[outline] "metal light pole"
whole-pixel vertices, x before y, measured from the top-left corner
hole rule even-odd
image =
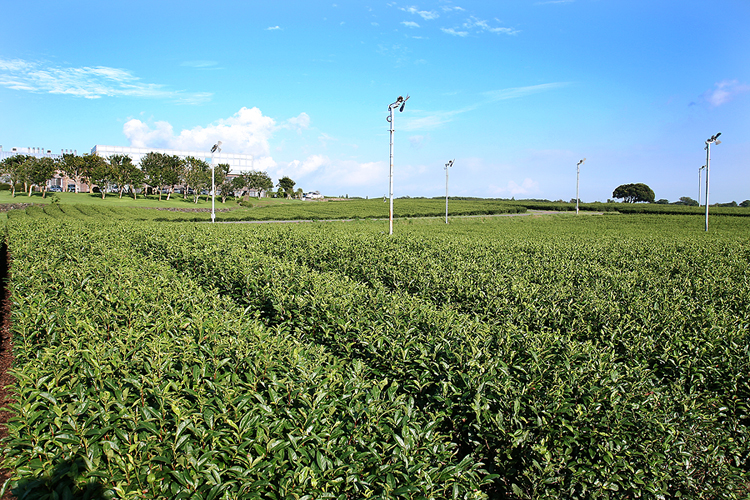
[[[708,232],[709,218],[709,185],[710,163],[710,148],[711,144],[718,144],[722,143],[717,139],[721,135],[721,131],[710,138],[705,142],[706,145],[704,149],[707,151],[706,164],[706,194],[705,217],[705,231]]]
[[[446,206],[445,223],[448,224],[448,182],[449,168],[452,167],[455,160],[452,160],[445,164],[446,178]]]
[[[700,207],[701,203],[702,190],[701,188],[702,184],[702,178],[701,171],[707,167],[704,165],[700,167],[699,168],[699,197],[698,202]]]
[[[577,171],[576,192],[576,215],[578,215],[579,211],[579,185],[580,165],[582,164],[586,161],[586,157],[577,163]]]
[[[212,177],[212,203],[211,222],[214,223],[215,221],[215,169],[214,154],[221,151],[221,147],[222,141],[218,141],[211,149]]]
[[[406,98],[399,96],[397,100],[388,106],[389,114],[387,120],[390,124],[390,177],[389,186],[390,198],[389,221],[389,235],[393,235],[393,148],[394,128],[393,126],[394,110],[400,107],[399,111],[403,113],[405,103],[409,98],[408,94]]]

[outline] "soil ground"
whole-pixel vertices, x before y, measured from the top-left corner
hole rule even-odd
[[[10,291],[7,283],[9,263],[6,244],[0,250],[0,440],[8,435],[6,424],[11,416],[8,406],[14,400],[10,387],[14,380],[9,371],[14,361],[10,330],[10,312],[11,308]],[[10,475],[10,471],[0,469],[0,489]],[[1,500],[16,498],[11,494],[6,492]]]

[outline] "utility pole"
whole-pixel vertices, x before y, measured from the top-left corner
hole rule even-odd
[[[708,232],[709,220],[709,185],[710,163],[710,148],[711,144],[718,144],[722,143],[717,139],[721,135],[721,131],[710,138],[704,143],[706,144],[705,149],[707,153],[706,160],[706,194],[705,217],[705,231]]]
[[[212,177],[212,201],[211,222],[214,223],[215,221],[215,170],[214,153],[221,153],[221,147],[222,141],[218,141],[211,149],[211,155]]]
[[[445,219],[445,223],[448,224],[448,186],[449,168],[452,167],[455,160],[452,160],[445,164],[446,178],[446,206]]]
[[[579,211],[579,185],[580,165],[581,165],[586,161],[586,157],[577,163],[577,171],[576,192],[576,215],[578,215]]]
[[[389,114],[387,120],[390,124],[390,166],[389,185],[390,197],[389,220],[389,235],[393,235],[393,155],[394,133],[394,126],[393,122],[395,109],[398,108],[401,113],[404,109],[405,103],[409,98],[408,94],[406,98],[399,96],[397,100],[388,106]]]

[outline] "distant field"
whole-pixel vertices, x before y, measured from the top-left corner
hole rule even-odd
[[[640,215],[493,217],[400,220],[395,236],[384,234],[385,223],[364,218],[357,221],[284,225],[206,224],[127,220],[153,210],[62,205],[11,212],[7,221],[17,401],[4,448],[4,466],[14,471],[10,487],[19,498],[40,499],[54,491],[98,498],[378,497],[429,498],[676,498],[747,498],[750,485],[750,218],[715,217],[711,232],[704,233],[700,217]],[[319,203],[323,207],[367,207],[378,202]]]

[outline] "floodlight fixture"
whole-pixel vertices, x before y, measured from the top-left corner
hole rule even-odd
[[[704,149],[706,150],[706,187],[705,220],[705,231],[708,232],[709,220],[709,187],[710,165],[710,150],[711,144],[718,144],[722,143],[716,139],[722,134],[719,132],[707,140],[706,140]]]
[[[455,159],[454,159],[449,161],[449,162],[445,164],[446,178],[446,206],[445,223],[448,224],[448,186],[449,168],[453,166]]]
[[[222,141],[218,141],[211,149],[211,153],[221,152],[221,149]]]
[[[393,150],[394,128],[393,124],[394,110],[398,107],[400,112],[403,112],[406,101],[411,97],[407,94],[406,98],[399,96],[397,100],[388,106],[389,114],[387,118],[386,118],[390,125],[390,160],[389,183],[390,200],[389,215],[389,235],[393,235]]]

